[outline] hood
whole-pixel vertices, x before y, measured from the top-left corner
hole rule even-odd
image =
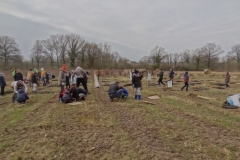
[[[0,76],[4,76],[4,74],[2,73],[0,73]]]
[[[20,89],[19,88],[18,93],[23,94],[21,93],[25,93],[26,92],[22,89]]]
[[[78,70],[83,69],[79,66],[75,69]]]
[[[41,68],[41,71],[45,69],[43,68]]]

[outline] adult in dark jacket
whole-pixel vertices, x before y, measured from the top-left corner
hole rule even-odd
[[[88,94],[86,90],[83,89],[78,87],[75,85],[73,85],[70,90],[71,97],[75,99],[76,101],[81,100],[85,100],[85,98],[87,95]]]
[[[28,100],[29,99],[28,95],[25,93],[24,89],[19,89],[17,94],[16,101],[20,103],[25,103],[27,99]]]
[[[72,99],[69,91],[67,90],[62,97],[62,101],[65,103],[71,103],[72,101]]]
[[[111,101],[115,98],[121,99],[122,97],[123,90],[122,87],[119,86],[119,82],[117,82],[111,85],[110,86],[108,91],[108,95],[109,95]]]
[[[141,98],[141,81],[143,77],[143,75],[140,75],[138,71],[135,72],[137,73],[133,76],[132,83],[134,88],[135,98],[135,99],[140,100]]]
[[[21,72],[20,74],[20,72],[17,68],[16,73],[14,76],[14,81],[19,81],[19,80],[23,81],[23,76]]]
[[[0,73],[0,83],[1,91],[0,95],[4,95],[4,91],[6,84],[5,77],[3,73]]]
[[[174,70],[174,66],[173,65],[169,72],[169,81],[172,81],[172,85],[173,83],[173,79],[175,74]]]
[[[34,72],[34,74],[32,76],[32,81],[31,79],[32,82],[33,92],[36,92],[37,90],[38,76],[36,72]]]
[[[160,70],[159,77],[158,84],[160,88],[160,83],[161,83],[165,86],[164,82],[163,84],[163,78],[164,72],[161,68]]]

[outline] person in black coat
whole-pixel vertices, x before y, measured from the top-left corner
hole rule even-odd
[[[73,98],[77,101],[80,100],[85,100],[86,95],[87,97],[88,92],[85,90],[76,86],[77,85],[73,85],[70,90],[71,96]]]
[[[139,71],[136,71],[136,73],[133,77],[132,79],[132,83],[134,88],[135,99],[140,100],[141,98],[141,81],[143,77],[142,73],[140,76]]]
[[[165,87],[165,84],[163,82],[163,77],[164,73],[162,69],[160,69],[160,72],[158,76],[159,76],[158,84],[160,88],[160,83],[162,83]]]
[[[1,91],[0,95],[4,95],[4,91],[6,84],[5,78],[3,73],[0,73],[0,83]]]
[[[37,90],[38,76],[38,75],[35,71],[32,77],[32,80],[33,92],[36,92]]]
[[[23,81],[23,76],[21,72],[20,74],[20,72],[17,68],[16,73],[14,76],[14,81],[20,81],[18,80]]]
[[[114,98],[122,99],[123,90],[122,87],[119,86],[119,82],[117,82],[111,85],[110,86],[108,91],[108,95],[109,95],[111,101],[113,101]]]

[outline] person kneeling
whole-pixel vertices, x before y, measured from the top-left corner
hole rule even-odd
[[[67,90],[66,90],[62,97],[62,102],[67,103],[71,103],[72,102],[72,98],[69,91]]]
[[[24,89],[19,89],[16,97],[16,101],[20,103],[23,103],[23,105],[26,101],[27,100],[29,99],[28,95],[25,93]]]
[[[86,95],[87,97],[88,92],[85,90],[76,86],[77,85],[72,85],[71,89],[70,90],[71,97],[75,99],[76,101],[81,100],[85,100]]]
[[[110,86],[108,91],[108,95],[109,95],[111,101],[113,101],[114,98],[118,98],[120,101],[122,98],[123,91],[122,87],[119,86],[119,82],[117,82],[111,85]]]

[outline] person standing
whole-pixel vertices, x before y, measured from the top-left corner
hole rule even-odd
[[[66,88],[70,89],[70,80],[71,74],[69,70],[67,70],[66,73]]]
[[[140,76],[139,71],[136,71],[134,76],[133,77],[132,82],[134,89],[135,99],[140,100],[141,98],[141,81],[143,77],[142,73]]]
[[[34,73],[31,80],[32,82],[33,92],[37,92],[37,88],[38,78],[37,79],[38,76],[36,72],[34,72]]]
[[[161,83],[165,86],[164,82],[163,84],[163,79],[164,71],[161,69],[160,68],[159,78],[158,82],[159,88]]]
[[[29,84],[30,87],[32,87],[32,77],[34,73],[32,69],[30,69],[27,74],[27,80]]]
[[[23,77],[22,72],[21,74],[18,68],[16,71],[16,74],[14,76],[14,81],[20,81],[18,80],[23,81]]]
[[[43,67],[42,69],[41,67],[41,79],[43,83],[43,86],[46,86],[46,79],[45,81],[46,76],[46,72]]]
[[[62,66],[63,67],[59,69],[59,72],[58,83],[61,89],[59,94],[59,98],[61,94],[64,89],[64,86],[66,82],[66,72],[67,66],[65,64]],[[60,97],[60,102],[62,102],[61,98]]]
[[[17,68],[15,68],[12,70],[12,73],[13,79],[16,73]]]
[[[4,90],[6,85],[5,77],[3,73],[0,73],[0,84],[1,90],[0,95],[4,95],[5,94]]]
[[[229,87],[229,84],[228,84],[230,81],[230,77],[231,77],[229,73],[230,72],[226,72],[225,81],[226,87]]]
[[[101,73],[102,72],[98,69],[96,73],[97,73],[98,80],[99,80]]]
[[[78,88],[80,86],[80,82],[82,84],[85,90],[89,93],[87,86],[86,79],[84,76],[84,75],[87,76],[87,74],[79,65],[73,73],[73,76],[76,75],[76,83]]]
[[[189,78],[187,70],[184,75],[184,81],[185,85],[181,88],[182,92],[185,87],[186,87],[186,91],[188,91],[189,83],[188,85]]]
[[[174,66],[173,65],[169,72],[169,81],[172,81],[172,85],[173,83],[173,79],[175,74],[174,70]]]

